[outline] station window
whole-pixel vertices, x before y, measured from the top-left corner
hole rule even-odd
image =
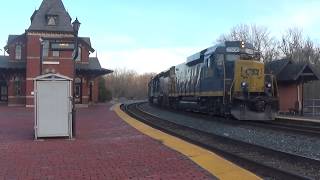
[[[22,49],[21,45],[16,45],[15,54],[15,59],[17,60],[21,60],[22,56],[21,58],[22,54]]]
[[[42,45],[42,56],[44,57],[48,57],[49,51],[49,42],[48,41],[44,41]]]
[[[75,78],[75,87],[74,91],[75,95],[76,98],[80,98],[81,96],[81,92],[82,82],[81,78]]]
[[[78,55],[76,59],[76,61],[81,61],[82,52],[82,48],[80,46],[78,49]]]
[[[80,98],[81,94],[81,84],[76,84],[75,87],[75,96],[76,98]]]
[[[60,56],[60,52],[58,51],[52,51],[52,56],[55,57],[59,57]]]

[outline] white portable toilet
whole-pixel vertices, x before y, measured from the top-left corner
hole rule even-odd
[[[72,138],[72,80],[68,77],[58,74],[45,74],[38,77],[34,79],[34,88],[35,116],[35,139],[41,138],[54,137],[67,137]]]

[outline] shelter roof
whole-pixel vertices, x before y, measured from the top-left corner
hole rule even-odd
[[[308,78],[306,79],[313,80],[320,80],[320,75],[313,66],[307,63],[296,63],[290,60],[286,59],[283,59],[279,60],[273,61],[266,63],[266,73],[269,73],[275,75],[278,81],[283,81],[281,82],[290,81],[297,81],[300,77],[304,76]]]

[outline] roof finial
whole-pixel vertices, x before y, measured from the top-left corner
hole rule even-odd
[[[96,58],[98,58],[98,51],[96,51]]]

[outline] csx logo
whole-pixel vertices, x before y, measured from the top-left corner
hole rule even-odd
[[[259,76],[260,70],[255,68],[247,68],[245,69],[241,68],[241,76],[245,78],[252,76]]]

